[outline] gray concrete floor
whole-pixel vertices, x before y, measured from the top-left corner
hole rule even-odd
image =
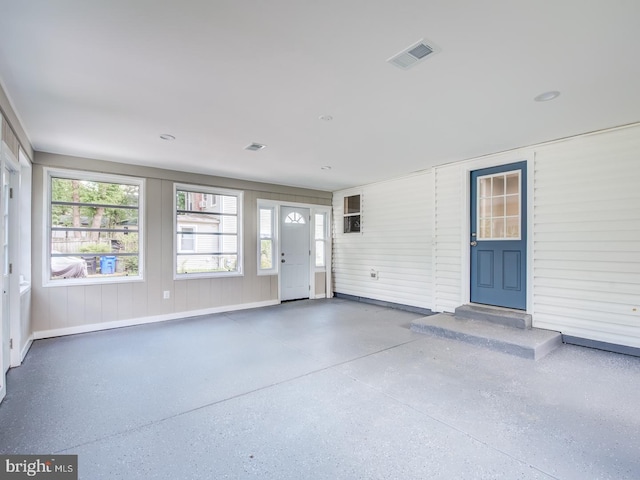
[[[22,367],[9,371],[7,397],[0,407],[0,452],[28,454],[78,454],[80,478],[88,480],[113,479],[501,479],[640,479],[640,358],[566,345],[536,362],[450,340],[410,332],[409,323],[420,315],[338,299],[287,303],[279,306],[39,341],[35,342]]]

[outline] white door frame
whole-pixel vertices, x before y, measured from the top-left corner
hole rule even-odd
[[[9,175],[8,181],[9,188],[13,190],[12,200],[8,205],[9,225],[7,234],[9,263],[14,264],[13,273],[8,274],[6,283],[4,278],[5,264],[4,253],[0,254],[0,270],[2,274],[0,284],[1,292],[8,291],[0,297],[0,329],[5,333],[5,326],[8,333],[8,339],[1,335],[0,346],[0,400],[6,393],[6,371],[11,366],[19,365],[20,361],[15,361],[20,348],[20,317],[19,266],[15,256],[16,248],[19,238],[17,210],[19,196],[18,175],[20,168],[17,160],[5,143],[1,142],[0,168]],[[0,211],[4,217],[6,196],[3,182],[0,192]],[[4,220],[0,224],[0,238],[5,238]],[[8,364],[4,360],[5,356],[9,359]],[[5,298],[9,304],[5,306]],[[9,352],[5,352],[5,348],[9,348]],[[9,318],[4,318],[7,312]],[[6,345],[11,343],[13,348]]]
[[[526,313],[533,314],[533,257],[534,217],[533,213],[535,155],[533,151],[514,151],[464,162],[461,170],[463,176],[461,198],[462,206],[464,213],[461,217],[461,253],[462,263],[461,280],[462,304],[470,304],[470,271],[471,267],[469,241],[471,232],[470,227],[471,214],[470,209],[471,199],[470,195],[471,191],[471,172],[477,170],[526,160],[527,166],[527,232],[526,261],[527,275],[526,296],[527,302]]]
[[[22,354],[20,346],[23,344],[21,321],[20,275],[22,270],[19,257],[20,233],[19,203],[20,201],[20,169],[13,165],[11,165],[11,173],[10,186],[13,191],[13,197],[10,204],[9,253],[9,257],[13,269],[13,273],[9,275],[9,300],[10,322],[10,334],[13,341],[13,348],[10,353],[11,367],[15,367],[20,365],[22,361]]]
[[[301,268],[306,268],[307,275],[306,280],[300,287],[304,289],[304,293],[297,294],[292,298],[288,298],[284,300],[307,299],[312,298],[312,276],[315,277],[312,273],[313,262],[311,238],[312,232],[312,218],[310,209],[303,207],[299,207],[288,205],[280,205],[280,219],[278,236],[279,240],[279,245],[277,258],[279,263],[280,270],[279,281],[279,292],[281,302],[283,295],[283,282],[285,279],[285,271],[288,270],[287,265],[283,263],[286,259],[285,254],[285,242],[286,244],[287,252],[290,253],[289,248],[293,251],[292,255],[295,260],[297,248],[303,251],[302,255],[306,257],[306,262],[302,261],[300,263]],[[295,234],[291,232],[284,234],[287,227],[285,214],[288,212],[302,214],[306,217],[301,224],[289,225],[295,230]],[[289,296],[293,292],[284,292]],[[299,242],[303,240],[306,235],[306,242]],[[295,239],[293,243],[290,242]]]
[[[273,207],[275,216],[274,221],[274,225],[276,229],[274,252],[279,252],[280,248],[280,206],[286,206],[308,208],[312,219],[309,223],[310,233],[310,243],[309,247],[312,252],[310,259],[309,279],[311,289],[309,298],[313,299],[320,298],[333,298],[332,281],[332,244],[331,240],[332,236],[331,232],[332,224],[332,206],[295,202],[280,201],[257,198],[258,212],[260,206]],[[324,270],[315,268],[315,240],[314,236],[315,214],[320,214],[322,213],[326,214],[327,229],[329,229],[327,240],[325,243],[325,265]],[[316,284],[315,279],[316,273],[325,272],[325,296],[315,296],[315,288]],[[274,272],[269,274],[277,274],[278,278],[278,301],[281,301],[281,281],[280,258],[274,254]]]

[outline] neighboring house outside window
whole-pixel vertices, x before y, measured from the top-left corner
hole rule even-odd
[[[49,239],[44,284],[55,285],[62,283],[93,283],[125,281],[142,278],[141,219],[144,180],[136,178],[76,171],[45,169],[45,190],[47,197],[47,235]]]
[[[181,253],[191,253],[196,251],[195,238],[194,233],[196,230],[196,226],[190,225],[181,225],[178,230],[179,232],[180,240],[178,244],[178,251]]]
[[[175,184],[175,222],[176,244],[175,272],[177,277],[236,275],[242,274],[241,229],[242,203],[243,193],[238,191],[199,186]]]
[[[258,206],[258,230],[259,234],[258,249],[258,274],[272,274],[277,273],[277,266],[275,258],[276,246],[275,236],[276,232],[276,228],[275,224],[276,218],[276,210],[274,205],[258,205]]]

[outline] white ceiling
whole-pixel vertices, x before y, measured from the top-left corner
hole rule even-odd
[[[441,164],[600,129],[640,121],[640,0],[321,0],[0,0],[0,78],[36,150],[267,182],[329,190],[364,184]],[[405,72],[385,60],[424,37],[442,50]],[[561,96],[552,102],[533,102],[534,96],[549,90],[560,90]],[[266,144],[268,148],[255,152],[242,150],[252,141]],[[177,137],[172,143],[158,139],[163,132]],[[320,115],[332,115],[333,121],[320,121]]]

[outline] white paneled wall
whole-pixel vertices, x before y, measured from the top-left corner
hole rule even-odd
[[[334,193],[333,201],[334,215],[334,235],[333,262],[335,285],[334,290],[340,293],[424,308],[431,308],[433,285],[432,251],[433,197],[433,174],[429,172],[365,186],[355,190],[347,190]],[[343,197],[361,193],[361,208],[362,232],[343,234]],[[377,278],[371,278],[371,271],[377,272]]]
[[[174,171],[157,170],[149,168],[38,152],[33,170],[34,200],[33,272],[32,299],[32,329],[35,338],[69,334],[135,324],[273,304],[278,302],[278,275],[257,275],[257,198],[277,201],[328,206],[331,202],[329,193],[275,185],[269,185]],[[47,237],[41,234],[44,228],[46,212],[43,199],[44,167],[63,168],[128,175],[146,179],[144,222],[146,232],[144,246],[145,273],[144,280],[107,284],[68,285],[48,287],[42,285],[44,263],[43,254],[43,242]],[[243,276],[209,278],[175,279],[173,262],[174,254],[174,183],[189,184],[244,191],[243,234],[244,272]],[[170,292],[167,299],[163,293]]]
[[[542,147],[536,151],[534,214],[534,326],[561,331],[568,335],[640,348],[640,128],[634,127],[580,137]]]

